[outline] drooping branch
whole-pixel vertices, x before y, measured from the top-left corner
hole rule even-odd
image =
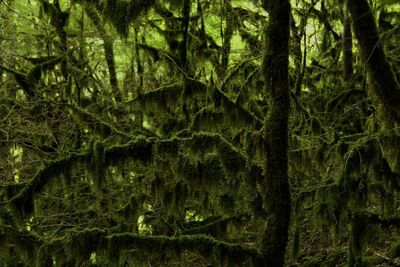
[[[52,178],[57,177],[63,174],[67,170],[71,168],[76,164],[80,162],[89,162],[89,157],[88,153],[83,153],[81,154],[72,154],[63,158],[53,161],[47,162],[45,166],[34,175],[24,186],[22,190],[15,195],[14,196],[13,187],[8,188],[8,194],[10,199],[10,203],[15,215],[18,217],[17,220],[24,218],[32,213],[34,209],[33,200],[35,195],[40,193],[44,188],[51,180]]]
[[[60,159],[45,162],[45,164],[23,187],[19,192],[14,192],[14,187],[10,187],[8,191],[11,207],[20,219],[30,215],[34,210],[33,200],[35,196],[43,191],[46,185],[50,183],[53,179],[62,175],[67,171],[71,169],[78,164],[90,164],[92,157],[92,150],[80,153],[72,153]],[[152,149],[153,139],[147,139],[142,136],[138,137],[125,145],[119,145],[111,147],[105,150],[105,161],[106,167],[119,161],[129,158],[137,160],[146,161],[150,160],[152,156]]]
[[[244,168],[246,159],[244,155],[221,136],[217,134],[201,133],[202,132],[186,137],[176,137],[165,140],[159,140],[153,137],[138,136],[127,143],[122,145],[116,145],[106,148],[102,148],[102,168],[113,166],[128,159],[148,163],[155,159],[155,154],[160,155],[165,155],[170,158],[176,158],[179,151],[189,151],[192,155],[196,154],[201,155],[211,151],[217,151],[220,159],[220,163],[226,173],[232,175]],[[81,153],[72,153],[60,159],[45,162],[45,164],[29,181],[22,185],[22,189],[18,186],[10,186],[8,189],[8,198],[14,213],[21,219],[25,218],[31,214],[34,210],[33,201],[36,195],[41,193],[44,189],[52,180],[61,176],[78,164],[89,166],[96,155],[92,148]]]
[[[111,133],[130,138],[134,138],[136,134],[137,135],[143,135],[156,137],[155,133],[147,129],[135,122],[130,122],[130,126],[134,128],[130,130],[130,133],[123,131],[118,127],[112,123],[106,121],[99,116],[85,109],[73,104],[69,104],[71,105],[67,105],[72,111],[75,118],[78,124],[81,124],[85,127],[87,127],[93,131],[93,133],[102,135],[104,133]]]
[[[33,58],[29,58],[28,60],[35,64],[32,68],[30,68],[27,72],[14,70],[8,67],[4,66],[0,64],[0,70],[3,70],[13,75],[15,80],[21,88],[26,94],[29,98],[33,98],[38,97],[37,87],[42,80],[43,71],[51,70],[64,59],[62,56],[53,56],[55,57]]]
[[[147,253],[154,250],[154,248],[158,248],[154,257],[161,255],[159,250],[168,253],[176,253],[180,251],[190,250],[195,251],[208,257],[213,256],[224,261],[229,261],[231,267],[243,262],[251,262],[255,267],[260,261],[260,255],[256,249],[248,248],[236,243],[230,243],[218,240],[212,237],[205,235],[180,235],[172,237],[161,235],[147,235],[128,233],[122,233],[112,234],[100,229],[87,229],[78,231],[71,231],[68,237],[69,240],[67,249],[73,254],[79,254],[85,251],[86,260],[88,260],[92,251],[101,250],[106,250],[110,257],[118,262],[120,251],[130,249],[139,250]]]
[[[220,89],[214,85],[208,87],[204,84],[194,79],[190,79],[191,83],[190,90],[185,90],[180,86],[176,84],[168,85],[139,95],[131,101],[135,109],[157,110],[168,111],[174,110],[178,107],[182,100],[192,100],[197,97],[199,99],[207,97],[213,105],[213,107],[206,107],[196,112],[193,117],[191,127],[196,127],[200,126],[201,122],[207,123],[207,118],[211,118],[206,113],[209,115],[216,114],[221,111],[225,111],[226,117],[224,118],[225,122],[242,125],[249,124],[253,124],[257,130],[262,128],[262,120],[253,113],[240,105],[240,104],[233,100],[225,93]]]

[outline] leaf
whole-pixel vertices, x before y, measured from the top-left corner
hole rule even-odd
[[[400,4],[400,0],[382,0],[382,3],[388,5]]]

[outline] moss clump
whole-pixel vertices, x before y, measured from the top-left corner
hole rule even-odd
[[[129,32],[129,25],[137,19],[140,15],[148,10],[155,4],[155,0],[139,0],[135,1],[117,0],[106,0],[103,9],[103,13],[111,22],[114,25],[118,32],[120,34],[124,37],[127,37]]]
[[[80,231],[70,231],[67,237],[65,250],[66,254],[70,260],[75,260],[77,263],[82,264],[89,261],[91,256],[92,252],[103,249],[106,245],[105,236],[105,231],[98,229],[87,229]]]
[[[398,242],[388,251],[387,255],[391,258],[394,259],[392,258],[400,257],[400,242]]]
[[[101,195],[102,195],[104,187],[105,173],[106,169],[105,154],[105,150],[104,146],[101,142],[97,142],[93,144],[93,150],[89,170],[91,174],[93,183],[94,183],[96,192]]]

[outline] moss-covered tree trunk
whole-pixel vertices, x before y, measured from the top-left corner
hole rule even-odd
[[[349,239],[349,246],[348,259],[347,266],[350,267],[362,266],[362,253],[361,255],[362,250],[361,239],[363,232],[364,227],[362,219],[357,215],[354,215],[354,217],[350,225]]]
[[[288,49],[290,25],[290,3],[286,0],[273,0],[263,6],[270,13],[269,24],[266,31],[265,42],[265,51],[263,63],[263,73],[265,81],[265,90],[269,100],[269,111],[265,124],[266,156],[265,168],[264,172],[265,178],[265,187],[264,206],[268,214],[268,217],[262,238],[261,247],[264,260],[264,266],[272,266],[276,267],[283,266],[288,237],[288,230],[290,219],[290,195],[288,177],[288,157],[287,153],[288,145],[288,116],[290,103],[288,77],[288,61],[289,49]]]
[[[352,17],[354,27],[354,31],[358,41],[361,51],[361,56],[374,85],[372,89],[379,102],[383,105],[385,112],[398,122],[400,122],[400,87],[396,80],[393,72],[386,58],[382,44],[380,41],[375,22],[372,12],[368,4],[367,0],[353,0],[348,2],[348,8]]]
[[[114,99],[119,104],[122,100],[122,96],[118,86],[118,80],[116,70],[116,66],[114,56],[114,51],[112,38],[108,35],[99,15],[96,11],[93,6],[88,5],[84,8],[86,12],[101,36],[103,40],[103,45],[105,56],[105,60],[106,60],[109,72],[109,79]]]
[[[344,4],[345,6],[344,11],[343,32],[342,40],[343,44],[343,56],[344,60],[343,65],[343,77],[344,81],[348,81],[351,77],[353,73],[352,52],[352,39],[351,22],[348,12],[348,4],[349,0],[346,0]]]

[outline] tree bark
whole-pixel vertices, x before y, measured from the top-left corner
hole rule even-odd
[[[285,253],[288,240],[288,231],[290,219],[290,210],[291,204],[288,177],[288,118],[290,102],[289,94],[288,71],[289,40],[290,24],[290,4],[288,0],[274,0],[269,2],[268,6],[264,5],[264,7],[270,14],[269,22],[265,38],[265,49],[263,63],[263,73],[265,81],[265,89],[269,102],[269,112],[266,119],[265,124],[266,157],[264,173],[265,177],[265,185],[264,206],[268,215],[264,231],[261,242],[261,249],[264,260],[263,266],[270,266],[279,267],[284,265]]]
[[[354,31],[359,43],[361,53],[361,57],[364,63],[373,83],[372,92],[377,98],[379,103],[383,106],[385,114],[396,121],[400,123],[400,87],[396,80],[393,72],[386,58],[383,47],[380,41],[374,18],[371,10],[368,4],[367,0],[353,0],[348,2],[348,8],[351,14],[354,27]]]
[[[344,60],[343,67],[343,77],[344,81],[348,81],[351,77],[353,73],[352,52],[352,39],[351,22],[348,10],[348,4],[349,0],[346,0],[344,4],[345,6],[344,11],[343,34],[342,38],[343,48],[343,56]]]

